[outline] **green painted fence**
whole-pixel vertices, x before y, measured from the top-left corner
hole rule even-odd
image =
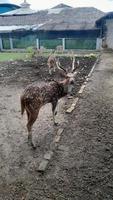
[[[79,39],[66,39],[65,46],[66,49],[86,49],[91,50],[96,49],[96,39],[81,39],[77,38]]]
[[[65,49],[87,49],[91,50],[96,49],[96,39],[85,39],[75,38],[71,39],[65,39]],[[33,36],[32,34],[30,35],[18,37],[13,37],[12,40],[13,44],[13,48],[20,49],[24,49],[30,47],[36,47],[36,40],[37,36],[34,34]],[[47,49],[56,49],[57,46],[61,46],[62,44],[62,39],[43,39],[45,40],[40,40],[40,47],[43,47]],[[3,45],[3,49],[10,49],[10,42],[8,37],[4,37],[3,39],[2,37]]]

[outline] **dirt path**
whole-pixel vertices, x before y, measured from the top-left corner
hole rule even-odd
[[[6,85],[2,83],[0,87],[0,129],[1,127],[0,136],[0,200],[49,200],[113,200],[113,139],[112,135],[113,129],[113,108],[112,104],[113,100],[113,61],[112,54],[106,54],[101,55],[101,62],[97,66],[93,75],[87,85],[86,88],[79,101],[76,108],[72,114],[64,115],[64,109],[63,108],[65,99],[61,100],[57,119],[62,124],[68,125],[63,134],[57,150],[55,152],[49,164],[48,168],[44,174],[40,174],[37,170],[40,162],[45,152],[50,148],[50,144],[54,137],[56,129],[53,128],[51,118],[51,107],[49,106],[43,108],[40,113],[39,119],[40,123],[36,123],[34,127],[34,136],[38,147],[35,152],[30,149],[27,143],[27,137],[25,123],[26,118],[24,116],[24,121],[20,118],[19,98],[22,88],[18,86],[9,84]],[[37,130],[39,131],[37,135]]]
[[[46,173],[44,180],[49,185],[46,189],[47,192],[50,193],[50,199],[57,199],[62,200],[66,199],[73,200],[113,200],[113,119],[113,58],[112,54],[103,54],[101,57],[101,62],[96,68],[94,73],[86,87],[84,92],[80,99],[76,109],[72,115],[69,119],[69,123],[67,129],[64,134],[60,143],[59,148],[56,153],[49,169]]]

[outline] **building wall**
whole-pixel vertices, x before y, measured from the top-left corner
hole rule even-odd
[[[113,50],[113,19],[107,19],[106,22],[106,28],[107,26],[106,35],[106,43],[108,48],[112,48]]]

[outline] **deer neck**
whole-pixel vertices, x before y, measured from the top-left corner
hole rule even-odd
[[[62,85],[64,93],[64,97],[67,93],[68,95],[68,90],[69,80],[67,79],[64,80],[59,83]]]
[[[70,78],[66,78],[66,79],[62,81],[62,83],[64,90],[64,91],[67,95],[69,93],[70,95],[72,91],[74,86],[71,84],[69,84],[70,80]]]

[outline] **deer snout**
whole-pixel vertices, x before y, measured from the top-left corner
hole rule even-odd
[[[71,80],[70,83],[70,85],[74,85],[74,80]]]

